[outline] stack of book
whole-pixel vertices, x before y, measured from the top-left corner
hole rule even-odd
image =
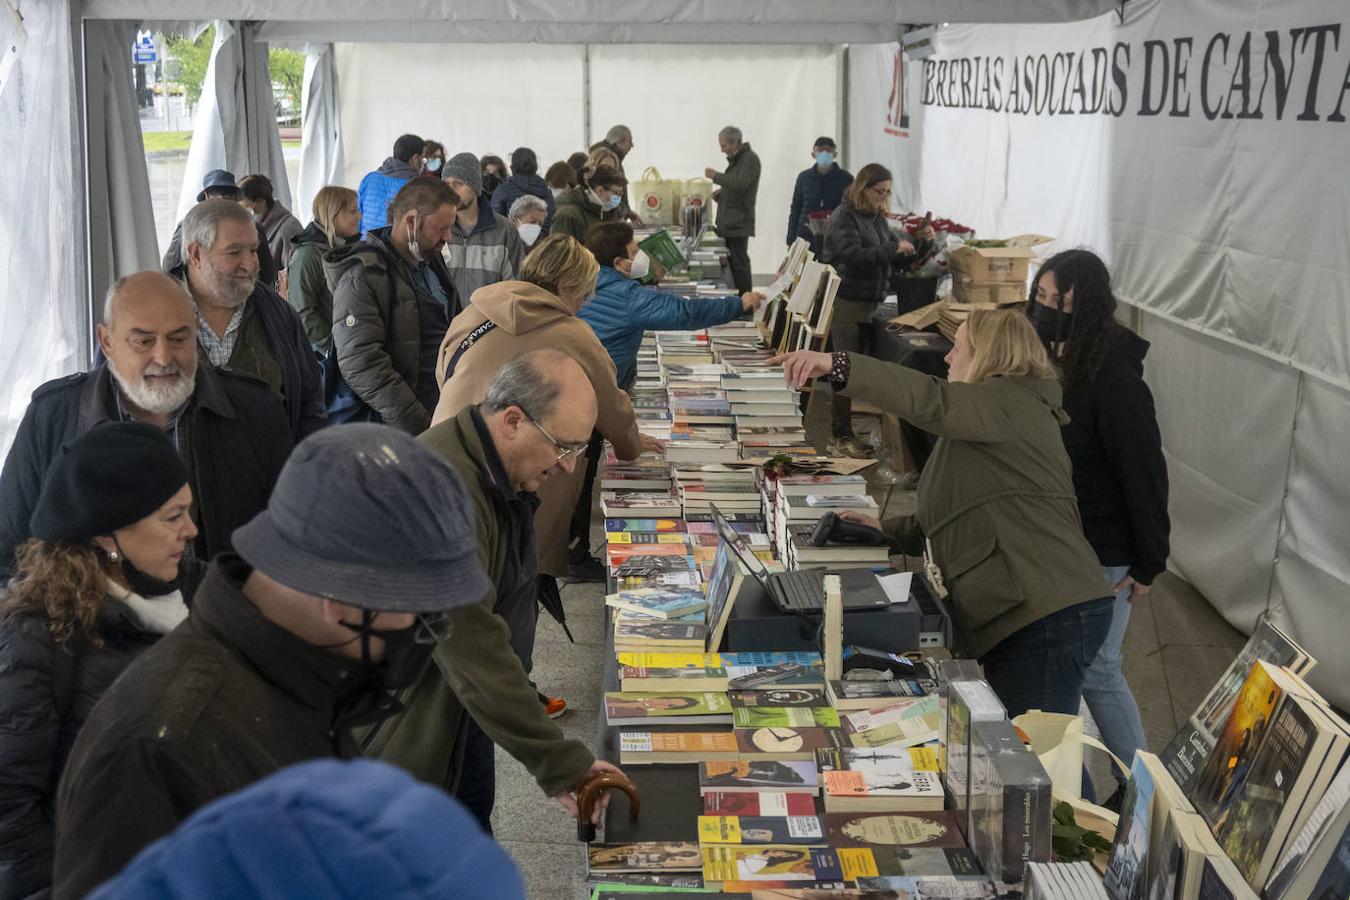
[[[781,476],[773,481],[772,525],[770,533],[775,551],[790,569],[805,563],[797,559],[797,551],[806,549],[798,545],[808,544],[810,532],[821,517],[831,511],[855,510],[875,517],[878,512],[877,503],[867,494],[867,484],[861,475],[802,474]],[[847,561],[841,554],[840,561]],[[879,548],[869,548],[874,552]]]
[[[678,494],[685,514],[705,515],[710,513],[710,505],[715,505],[724,513],[744,513],[757,514],[760,510],[760,498],[753,471],[746,468],[730,468],[724,465],[677,464],[673,473]]]

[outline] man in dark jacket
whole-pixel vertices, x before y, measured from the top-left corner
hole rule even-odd
[[[453,239],[445,244],[443,255],[457,293],[466,303],[476,290],[501,281],[512,280],[519,270],[525,255],[525,247],[516,228],[505,215],[497,214],[489,205],[480,202],[479,196],[482,191],[482,178],[478,159],[471,153],[463,152],[455,155],[445,163],[441,177],[456,194],[459,204],[453,231]]]
[[[299,446],[282,473],[268,508],[233,536],[239,555],[218,556],[196,594],[189,619],[135,661],[95,706],[76,740],[58,792],[54,897],[80,897],[122,868],[142,847],[170,832],[197,808],[294,763],[314,758],[358,755],[350,728],[377,722],[397,709],[388,692],[416,681],[443,629],[445,611],[479,600],[489,585],[473,551],[473,509],[453,468],[407,436],[383,426],[361,424],[326,430]]]
[[[831,213],[840,203],[846,189],[853,179],[852,174],[840,167],[836,161],[837,148],[833,139],[826,135],[816,139],[812,149],[814,164],[797,176],[791,202],[785,243],[791,245],[797,237],[801,237],[815,244],[815,252],[819,255],[819,241],[815,241],[809,225],[810,213]]]
[[[537,578],[533,518],[539,485],[559,471],[572,472],[585,448],[596,418],[596,399],[587,374],[574,359],[556,350],[527,352],[502,366],[480,405],[468,407],[424,433],[420,441],[453,463],[472,496],[477,516],[477,550],[491,583],[478,602],[449,613],[449,638],[440,644],[420,682],[401,698],[408,712],[380,726],[367,742],[367,752],[404,767],[421,780],[453,791],[489,832],[495,791],[494,742],[529,769],[545,793],[576,814],[573,790],[589,773],[617,768],[594,758],[582,742],[565,737],[544,710],[522,664],[532,655],[535,631]]]
[[[417,178],[405,185],[390,203],[390,225],[370,232],[364,241],[338,248],[325,255],[325,272],[334,300],[333,352],[344,383],[330,408],[335,421],[370,417],[416,436],[428,427],[440,396],[434,364],[450,320],[460,311],[462,305],[440,251],[452,237],[459,200],[448,185],[434,178]]]
[[[198,203],[211,199],[226,199],[237,203],[243,200],[242,191],[236,184],[234,175],[226,170],[212,170],[204,178],[202,191],[197,195]],[[260,222],[255,222],[258,238],[258,280],[269,287],[277,288],[279,267],[270,250],[266,234]],[[181,220],[175,228],[170,244],[161,260],[161,271],[168,273],[182,265],[183,261],[182,234],[183,224]]]
[[[709,167],[704,174],[718,186],[713,196],[718,204],[715,226],[717,234],[725,240],[729,255],[729,265],[737,294],[745,294],[753,290],[752,270],[748,253],[748,241],[755,233],[755,209],[761,170],[760,161],[748,142],[744,142],[741,130],[734,126],[727,126],[718,133],[718,144],[728,161],[726,170],[721,172]]]
[[[104,421],[142,421],[168,432],[188,467],[193,497],[192,517],[201,530],[189,547],[192,555],[204,559],[229,549],[230,534],[262,510],[293,444],[284,408],[264,385],[248,377],[198,364],[197,320],[190,300],[180,284],[157,272],[143,272],[120,279],[108,293],[97,338],[106,360],[93,370],[52,381],[36,389],[0,475],[0,582],[12,575],[15,548],[30,536],[29,522],[47,472],[66,443]]]
[[[417,176],[421,172],[423,160],[422,153],[424,142],[421,137],[411,134],[403,134],[394,142],[391,156],[386,158],[379,168],[363,177],[358,189],[358,202],[361,212],[361,229],[362,235],[390,224],[387,211],[390,202],[406,183]]]
[[[521,147],[511,153],[510,163],[512,174],[500,184],[492,196],[491,203],[492,210],[499,215],[509,217],[512,204],[521,196],[529,195],[537,197],[545,203],[547,212],[542,229],[544,235],[548,233],[555,211],[555,202],[553,194],[545,180],[538,174],[539,166],[537,156],[531,148]]]
[[[196,306],[199,327],[197,337],[203,355],[212,365],[261,380],[283,401],[296,443],[327,424],[319,367],[298,314],[277,293],[257,280],[257,245],[253,217],[238,204],[224,200],[207,200],[193,208],[184,219],[185,264],[169,273],[184,282]]]

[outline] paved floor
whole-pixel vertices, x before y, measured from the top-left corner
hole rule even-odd
[[[1244,636],[1227,624],[1189,584],[1169,572],[1159,578],[1151,595],[1135,605],[1124,647],[1124,669],[1138,700],[1150,748],[1156,752],[1165,745],[1245,642]],[[533,900],[568,900],[586,897],[584,856],[569,816],[556,803],[544,797],[531,777],[514,759],[498,751],[498,799],[493,821],[497,838],[518,863]],[[597,708],[603,644],[603,591],[600,585],[565,586],[562,593],[570,627],[578,643],[570,644],[560,628],[545,614],[541,619],[535,654],[537,683],[546,691],[566,697],[570,710],[560,722],[565,732],[593,746],[597,725]],[[1104,770],[1096,766],[1091,769],[1099,784],[1106,784]],[[911,501],[908,494],[894,499],[896,505]]]

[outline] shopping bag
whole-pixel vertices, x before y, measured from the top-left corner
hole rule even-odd
[[[632,195],[637,205],[636,211],[646,224],[663,225],[677,225],[679,196],[682,183],[677,180],[663,179],[658,169],[649,166],[643,173],[641,178],[633,187]]]
[[[1011,721],[1029,738],[1032,751],[1037,755],[1052,781],[1052,795],[1055,800],[1069,803],[1077,812],[1082,811],[1114,823],[1119,818],[1115,813],[1082,799],[1082,783],[1084,768],[1084,748],[1100,749],[1128,778],[1129,768],[1097,739],[1083,733],[1083,721],[1081,716],[1030,710]]]
[[[679,204],[682,209],[691,206],[706,208],[710,207],[714,185],[711,180],[701,177],[697,177],[684,181],[680,190]]]

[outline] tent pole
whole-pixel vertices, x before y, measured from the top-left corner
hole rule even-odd
[[[583,46],[583,133],[584,139],[583,146],[588,147],[593,143],[592,134],[592,93],[590,44],[588,43]]]
[[[79,358],[93,362],[93,348],[96,344],[95,328],[98,318],[92,255],[94,247],[107,248],[106,232],[96,241],[93,234],[90,214],[89,163],[90,156],[86,74],[88,65],[82,0],[71,0],[70,9],[71,51],[75,69],[72,81],[74,120],[72,124],[74,193],[76,200],[71,206],[72,214],[79,216],[73,225],[84,238],[71,251],[78,256],[83,290],[83,301],[80,305]],[[110,262],[106,258],[106,250],[100,249],[100,278],[104,280],[103,289],[109,281]],[[106,230],[107,222],[100,223]]]
[[[849,44],[836,45],[835,53],[837,70],[836,79],[836,127],[837,139],[846,154],[851,147],[850,136],[848,132],[850,89],[848,74],[848,66]]]

